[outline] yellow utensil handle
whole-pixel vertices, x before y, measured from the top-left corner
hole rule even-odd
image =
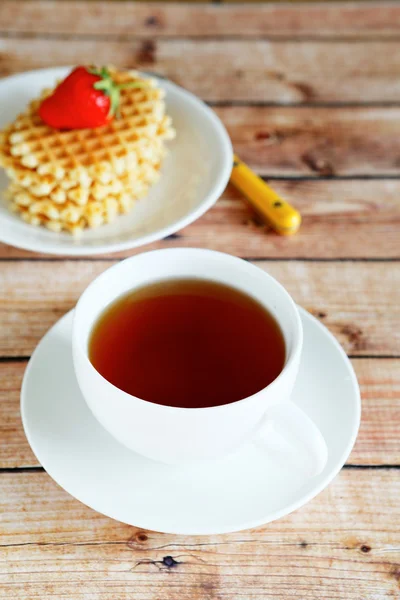
[[[234,159],[232,172],[230,180],[244,195],[252,206],[261,217],[267,221],[276,232],[282,235],[290,235],[294,233],[299,229],[301,222],[301,217],[300,213],[284,200],[246,165],[235,155]]]

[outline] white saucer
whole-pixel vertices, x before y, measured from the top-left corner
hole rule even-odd
[[[323,474],[306,481],[296,467],[280,465],[270,459],[266,450],[249,443],[233,455],[215,462],[187,467],[169,466],[151,461],[125,448],[106,432],[92,415],[80,392],[74,375],[71,352],[72,311],[63,317],[46,335],[36,349],[25,372],[21,395],[22,418],[28,440],[38,459],[52,478],[68,492],[93,509],[117,520],[146,529],[183,534],[219,534],[249,528],[274,520],[302,506],[327,486],[345,462],[355,442],[360,418],[360,398],[358,384],[351,364],[339,344],[323,325],[305,311],[300,309],[304,330],[304,348],[300,371],[293,398],[309,415],[320,428],[328,445],[329,459]]]
[[[139,201],[130,214],[120,217],[113,223],[94,230],[86,231],[78,239],[66,233],[57,233],[29,225],[9,211],[4,201],[0,200],[0,241],[21,248],[38,252],[68,255],[87,255],[125,250],[162,239],[193,222],[214,204],[223,191],[229,179],[232,167],[232,148],[228,134],[216,114],[194,95],[167,80],[159,79],[159,85],[166,90],[167,113],[172,117],[177,136],[175,140],[168,143],[169,154],[164,162],[160,180],[147,197]],[[18,113],[24,110],[28,102],[39,95],[42,89],[53,86],[57,79],[65,77],[70,70],[64,67],[32,71],[0,79],[0,129],[15,118]],[[8,182],[4,170],[0,169],[0,198]]]

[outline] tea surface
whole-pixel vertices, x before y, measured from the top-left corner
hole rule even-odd
[[[154,403],[176,407],[197,408],[227,404],[250,396],[270,384],[282,371],[285,360],[285,344],[281,330],[273,316],[253,298],[242,292],[222,284],[200,279],[172,279],[158,282],[129,292],[107,307],[94,326],[89,343],[89,358],[96,369],[111,383],[130,394]]]

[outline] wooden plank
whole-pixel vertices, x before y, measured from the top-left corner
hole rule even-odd
[[[354,448],[347,462],[351,464],[379,465],[390,464],[400,465],[400,437],[398,431],[398,424],[400,420],[400,386],[399,359],[353,359],[352,362],[361,388],[362,406],[362,418],[358,437]]]
[[[398,597],[400,532],[388,524],[398,522],[400,483],[396,472],[384,471],[343,471],[327,489],[305,507],[278,521],[257,529],[228,535],[202,537],[169,535],[143,531],[123,525],[97,514],[70,497],[43,473],[1,474],[2,494],[0,498],[2,512],[1,533],[2,553],[1,578],[4,597],[25,600],[53,598],[119,600],[201,600],[265,598],[285,600],[299,593],[304,598],[327,600],[342,598],[349,600],[386,600]],[[168,568],[162,561],[168,555],[178,561],[174,568]]]
[[[348,461],[349,464],[364,465],[400,465],[400,441],[398,433],[398,425],[400,417],[400,374],[398,368],[399,361],[395,359],[352,359],[361,388],[361,393],[363,401],[362,422],[356,445]],[[0,468],[30,467],[39,465],[26,440],[21,423],[19,404],[21,382],[27,361],[5,363],[1,366],[0,391],[0,432],[2,443],[0,447]]]
[[[220,107],[215,110],[226,126],[233,142],[236,152],[260,174],[268,176],[329,175],[344,175],[348,176],[365,175],[399,175],[400,108],[315,108],[225,107]]]
[[[7,36],[0,38],[0,75],[41,67],[85,63],[107,64],[111,62],[122,67],[135,67],[160,74],[187,88],[207,101],[231,101],[294,104],[327,102],[332,103],[398,102],[400,93],[400,55],[398,41],[321,41],[299,40],[277,41],[255,40],[140,40],[134,37],[126,41],[86,39],[20,38],[16,40]]]
[[[288,290],[299,304],[321,318],[351,355],[400,355],[400,306],[398,300],[398,293],[400,282],[400,262],[346,263],[267,261],[259,261],[258,266],[276,277]],[[93,279],[111,265],[114,261],[78,261],[40,262],[12,261],[3,263],[0,275],[0,356],[29,356],[40,339],[52,324],[68,310],[74,306],[80,294]]]
[[[176,236],[145,247],[105,256],[123,257],[146,250],[176,246],[183,247],[200,247],[218,250],[246,258],[400,258],[400,238],[399,234],[400,208],[400,180],[304,180],[272,181],[273,188],[300,210],[303,220],[301,231],[293,238],[281,237],[257,221],[241,195],[230,185],[217,204],[201,218],[179,232]],[[44,256],[0,244],[0,258],[31,258]]]
[[[1,378],[0,376],[0,434],[1,438],[0,453],[0,468],[8,468],[34,466],[40,465],[30,448],[23,430],[20,413],[20,392],[23,374],[28,361],[17,362],[11,362],[0,365]]]
[[[260,174],[269,177],[326,176],[366,176],[371,177],[400,176],[400,108],[363,108],[359,107],[345,108],[319,107],[267,107],[231,106],[214,109],[226,126],[231,137],[234,148],[241,158]]]
[[[185,3],[119,2],[102,2],[64,0],[60,3],[53,0],[26,0],[20,3],[13,0],[2,0],[0,7],[0,29],[9,33],[30,34],[56,34],[120,37],[124,36],[149,37],[191,36],[196,37],[261,36],[276,37],[280,36],[324,38],[350,37],[355,38],[387,37],[398,35],[400,31],[400,8],[397,2],[348,2],[344,3],[330,2],[323,6],[312,3],[290,4],[268,4],[256,5],[249,3],[233,6],[203,4],[190,6]]]

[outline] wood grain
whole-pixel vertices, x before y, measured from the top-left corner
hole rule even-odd
[[[398,291],[400,283],[400,262],[380,263],[349,262],[339,263],[311,262],[261,261],[257,265],[277,278],[288,290],[299,304],[320,318],[339,340],[349,354],[356,355],[400,355],[400,306],[398,300]],[[0,356],[29,356],[40,339],[52,324],[63,314],[74,306],[80,294],[91,281],[114,262],[88,261],[32,262],[18,261],[4,262],[0,275]]]
[[[279,176],[318,175],[332,176],[337,175],[355,176],[359,175],[374,176],[399,175],[400,108],[319,108],[222,107],[215,110],[226,125],[236,151],[242,159],[250,164],[259,174]]]
[[[251,3],[231,6],[208,4],[189,5],[185,3],[119,2],[66,1],[58,2],[56,10],[49,9],[49,0],[26,0],[19,2],[12,0],[2,0],[0,7],[0,18],[1,30],[13,34],[61,34],[71,36],[144,37],[214,37],[223,38],[233,36],[241,37],[254,36],[283,37],[341,38],[352,39],[396,36],[400,31],[400,8],[397,2],[329,2],[322,6],[314,3],[288,4],[267,3],[255,5]]]
[[[386,600],[399,597],[400,535],[387,524],[398,522],[400,484],[388,470],[374,473],[343,471],[328,488],[308,505],[285,518],[257,529],[228,535],[203,537],[175,536],[143,531],[117,523],[95,513],[70,497],[43,473],[27,473],[17,476],[1,474],[2,493],[1,498],[2,590],[6,597],[27,600],[52,598],[122,600],[205,600],[270,598],[274,600],[286,600],[291,597],[325,600],[344,598],[348,600]],[[162,561],[167,556],[171,556],[179,563],[169,569]]]
[[[88,63],[105,64],[112,63],[122,67],[137,68],[154,72],[169,78],[208,101],[217,102],[233,101],[290,104],[333,102],[341,104],[346,103],[391,102],[398,103],[400,92],[400,55],[398,41],[333,41],[327,42],[304,40],[275,41],[257,40],[140,40],[134,37],[126,41],[86,39],[77,38],[73,40],[42,37],[12,39],[8,37],[0,37],[0,75],[42,67]]]
[[[351,465],[400,465],[400,439],[398,433],[398,425],[400,417],[400,374],[397,368],[398,361],[391,359],[354,359],[352,360],[360,385],[363,405],[361,427],[355,447],[347,462]],[[34,467],[40,465],[30,449],[21,425],[19,402],[22,379],[27,360],[16,362],[9,362],[2,365],[2,377],[0,381],[0,468]]]
[[[141,248],[102,256],[125,257],[146,250],[171,247],[200,247],[222,251],[246,258],[394,258],[400,258],[400,180],[272,180],[271,184],[280,194],[300,210],[303,220],[300,232],[293,238],[278,236],[266,226],[259,223],[239,192],[229,186],[217,204],[202,217],[171,238]],[[0,258],[38,258],[42,255],[0,244]]]

